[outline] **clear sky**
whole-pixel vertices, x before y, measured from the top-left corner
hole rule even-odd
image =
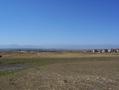
[[[44,46],[53,45],[103,45],[107,44],[106,45],[110,44],[115,45],[119,45],[119,0],[0,0],[0,45],[14,44],[23,45],[46,45]]]

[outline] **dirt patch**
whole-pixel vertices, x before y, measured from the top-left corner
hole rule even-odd
[[[15,77],[5,77],[1,78],[0,76],[0,90],[40,90],[119,90],[119,60],[117,57],[116,59],[112,58],[108,60],[108,59],[97,58],[97,60],[93,60],[92,62],[92,59],[86,60],[79,60],[75,59],[70,61],[66,60],[66,61],[62,63],[60,62],[61,63],[48,64],[48,65],[32,67],[32,68],[24,70],[23,71],[18,73]]]
[[[8,90],[9,87],[9,90],[119,90],[119,60],[108,60],[110,61],[104,60],[92,61],[88,60],[90,61],[83,61],[63,63],[58,63],[42,66],[31,68],[28,70],[26,70],[21,73],[19,73],[17,77],[7,78],[1,78],[0,81],[0,89],[3,90]]]

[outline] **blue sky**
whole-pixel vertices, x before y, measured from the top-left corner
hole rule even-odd
[[[119,7],[119,0],[0,0],[0,45],[7,45],[11,44],[24,45],[40,45],[48,47],[49,45],[53,46],[60,45],[90,45],[119,45],[119,11],[118,13]]]

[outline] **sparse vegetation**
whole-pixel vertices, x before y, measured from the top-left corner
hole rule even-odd
[[[89,56],[85,57],[86,56],[80,57],[64,57],[66,53],[62,53],[63,57],[58,58],[58,57],[51,58],[45,57],[47,58],[42,57],[40,58],[39,56],[34,58],[22,58],[24,57],[18,58],[11,58],[5,57],[0,59],[1,64],[0,65],[9,65],[22,64],[28,66],[21,70],[13,71],[6,71],[0,72],[0,89],[3,90],[48,90],[119,90],[119,65],[119,59],[118,55],[106,56],[103,55],[103,56],[96,57],[92,55],[93,56]]]

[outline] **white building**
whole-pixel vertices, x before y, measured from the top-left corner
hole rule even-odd
[[[112,50],[110,49],[108,49],[108,53],[111,53]]]
[[[116,52],[119,53],[119,49],[117,49]]]

